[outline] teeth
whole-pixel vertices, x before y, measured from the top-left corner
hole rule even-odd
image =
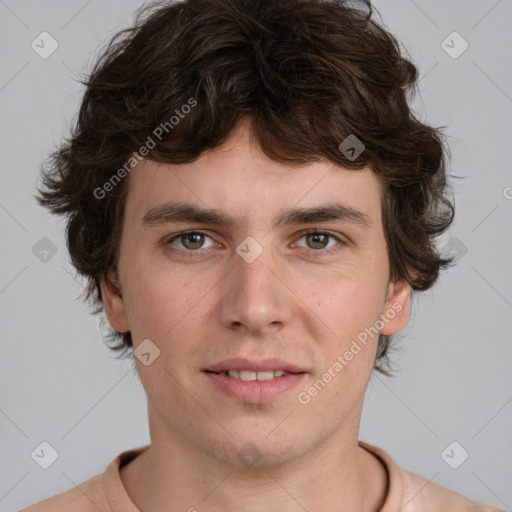
[[[261,381],[270,380],[274,378],[274,371],[260,371],[256,373],[256,376],[257,380]]]
[[[245,381],[254,381],[256,380],[261,381],[270,380],[274,378],[283,376],[286,372],[281,370],[271,371],[259,371],[241,370],[239,371],[235,370],[231,370],[227,372],[221,372],[222,374],[227,375],[233,378],[239,379]]]
[[[243,370],[239,372],[239,376],[240,380],[247,381],[252,381],[257,380],[257,375],[261,372],[247,371]]]

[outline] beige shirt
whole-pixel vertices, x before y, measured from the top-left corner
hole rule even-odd
[[[384,450],[359,440],[359,445],[382,460],[387,470],[389,485],[387,498],[380,512],[504,512],[496,508],[478,503],[434,483],[418,475],[401,469]],[[19,512],[99,512],[141,512],[131,500],[122,482],[119,471],[121,467],[149,448],[149,444],[140,448],[123,452],[110,463],[103,474],[92,477],[74,488],[34,504]]]

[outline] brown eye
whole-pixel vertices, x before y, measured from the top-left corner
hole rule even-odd
[[[204,235],[200,233],[186,233],[188,234],[181,235],[180,239],[184,247],[191,250],[200,249],[204,241]]]
[[[329,239],[331,236],[327,234],[321,233],[310,233],[305,235],[306,239],[310,240],[310,247],[316,249],[324,249],[328,243]]]
[[[304,239],[306,240],[306,246],[300,245],[301,246],[311,250],[312,253],[319,256],[337,251],[347,244],[344,240],[330,232],[314,230],[312,231],[303,232],[299,240]],[[330,246],[329,245],[330,242],[334,242]]]
[[[170,238],[166,243],[166,245],[170,245],[177,248],[175,250],[180,250],[184,252],[200,252],[199,249],[205,249],[204,244],[206,238],[210,238],[207,234],[200,231],[191,231],[179,233]]]

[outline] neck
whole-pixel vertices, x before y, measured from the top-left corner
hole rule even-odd
[[[346,512],[376,512],[381,508],[387,496],[388,484],[387,472],[379,459],[357,444],[357,428],[335,434],[313,452],[287,463],[270,467],[243,467],[230,465],[198,450],[181,439],[170,439],[167,431],[165,437],[152,432],[152,443],[149,449],[121,469],[121,478],[129,495],[140,510],[166,510],[171,506],[176,510],[221,512],[225,510],[287,512],[301,510],[342,510]]]

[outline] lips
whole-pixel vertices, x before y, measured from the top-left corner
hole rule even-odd
[[[220,361],[207,367],[204,371],[216,373],[239,372],[285,372],[291,374],[306,373],[306,370],[297,365],[278,358],[253,359],[241,358],[232,358]]]
[[[239,358],[231,358],[211,365],[204,370],[204,374],[214,386],[218,390],[224,395],[246,403],[263,403],[273,401],[300,384],[305,379],[308,372],[300,366],[278,358],[255,359]]]
[[[245,381],[254,381],[256,380],[261,381],[272,380],[270,379],[281,377],[285,375],[290,375],[291,373],[280,370],[257,371],[247,370],[228,370],[230,371],[220,372],[221,375],[227,375],[230,377]]]

